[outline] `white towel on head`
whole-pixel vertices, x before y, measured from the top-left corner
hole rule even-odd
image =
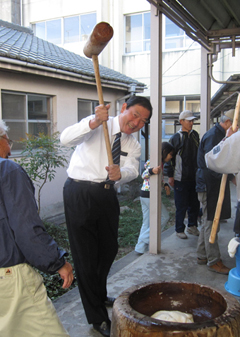
[[[228,245],[228,252],[230,257],[233,258],[235,255],[238,247],[240,243],[239,238],[237,238],[235,237],[231,239]]]

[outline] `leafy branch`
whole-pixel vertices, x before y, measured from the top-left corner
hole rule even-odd
[[[21,159],[15,161],[19,164],[25,169],[31,179],[35,182],[39,189],[38,190],[37,202],[38,204],[38,213],[40,213],[41,201],[41,192],[43,187],[47,181],[52,181],[55,177],[56,173],[56,169],[60,167],[65,167],[68,162],[66,158],[66,155],[69,149],[61,146],[59,138],[59,132],[55,132],[50,136],[40,133],[36,136],[27,133],[27,139],[22,139],[19,143],[23,144],[23,149],[21,153]]]

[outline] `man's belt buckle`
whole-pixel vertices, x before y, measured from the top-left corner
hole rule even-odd
[[[111,185],[109,184],[104,184],[104,189],[110,189]]]

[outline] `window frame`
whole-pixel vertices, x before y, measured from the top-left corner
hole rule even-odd
[[[150,53],[151,49],[151,35],[149,39],[144,38],[145,30],[144,22],[145,23],[144,15],[147,14],[151,15],[150,12],[151,11],[146,11],[142,12],[129,14],[124,15],[124,46],[123,55],[127,56],[130,55],[145,53]],[[141,40],[136,40],[140,42],[141,42],[141,51],[127,52],[127,43],[131,43],[136,41],[127,41],[126,33],[127,23],[126,25],[127,17],[131,17],[136,16],[138,15],[140,15],[142,16],[141,35]],[[146,44],[148,43],[150,44],[150,48],[148,50],[144,50],[144,45]],[[151,24],[150,26],[150,31],[151,29]]]
[[[190,38],[186,33],[186,32],[179,27],[173,22],[171,23],[177,26],[183,33],[182,35],[175,35],[170,37],[166,37],[166,24],[167,20],[172,21],[169,19],[164,15],[163,14],[162,27],[162,37],[163,41],[162,42],[162,46],[163,52],[168,52],[180,50],[195,49],[200,49],[200,44]],[[183,45],[182,47],[166,48],[166,40],[171,41],[169,40],[180,39],[183,41]],[[191,43],[186,43],[189,41]],[[190,44],[193,43],[192,45]]]
[[[53,123],[53,97],[54,96],[35,93],[25,92],[15,91],[5,90],[1,90],[1,103],[2,101],[1,108],[1,116],[8,126],[9,124],[7,123],[24,123],[25,127],[25,135],[21,138],[26,138],[26,134],[29,133],[30,125],[31,124],[41,123],[42,124],[46,124],[48,129],[48,135],[51,136],[53,131],[52,129]],[[25,97],[25,105],[24,118],[18,119],[3,118],[3,102],[2,95],[6,94]],[[47,114],[49,114],[49,119],[35,119],[29,118],[28,103],[32,100],[29,100],[29,96],[31,96],[38,97],[36,96],[47,98],[45,99],[50,100],[47,102],[49,106],[49,111],[47,111]],[[12,152],[13,155],[18,155],[21,153],[21,149],[14,150],[14,146],[11,152]],[[17,141],[11,133],[11,129],[10,127],[9,134],[11,135],[10,138],[16,141]]]
[[[96,19],[96,23],[94,25],[97,23],[97,13],[95,12],[91,12],[87,13],[83,13],[76,15],[64,16],[64,17],[49,19],[51,20],[45,20],[31,23],[34,34],[34,35],[38,37],[36,34],[36,25],[39,24],[43,24],[44,22],[44,37],[39,37],[45,40],[50,42],[47,38],[47,22],[56,21],[56,20],[60,20],[61,24],[60,30],[61,36],[61,42],[59,43],[54,43],[59,46],[63,46],[69,44],[80,43],[84,41],[86,41],[82,39],[82,33],[81,35],[82,30],[81,25],[81,18],[82,16],[91,15],[95,14]],[[75,18],[73,17],[77,17],[79,18],[78,35],[78,40],[73,42],[65,42],[65,24],[64,20],[66,19]],[[89,33],[88,37],[90,35]]]

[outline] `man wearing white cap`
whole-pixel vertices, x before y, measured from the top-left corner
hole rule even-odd
[[[207,264],[209,270],[218,273],[227,275],[230,269],[222,263],[218,242],[218,233],[216,236],[214,244],[209,243],[209,239],[216,208],[221,182],[222,174],[218,173],[207,168],[204,157],[207,152],[211,151],[213,147],[217,145],[225,136],[228,129],[232,124],[234,115],[234,110],[228,110],[221,116],[220,123],[218,123],[204,134],[199,145],[198,156],[197,163],[198,161],[197,182],[196,189],[198,193],[198,198],[202,205],[202,210],[203,214],[202,218],[203,222],[198,241],[197,252],[197,263],[202,265]],[[230,189],[229,182],[234,176],[228,176],[222,208],[220,220],[231,218],[231,212]]]
[[[179,117],[179,121],[181,125],[181,129],[175,134],[171,138],[169,142],[173,145],[175,151],[175,155],[171,161],[165,165],[165,171],[169,178],[169,183],[174,189],[174,195],[176,210],[175,230],[178,237],[182,239],[187,239],[187,235],[184,233],[185,229],[184,219],[187,211],[188,215],[188,224],[187,233],[198,236],[199,232],[197,228],[197,222],[199,211],[199,202],[195,188],[196,186],[196,182],[195,178],[197,169],[197,154],[199,143],[199,134],[193,129],[193,123],[196,118],[191,111],[186,110],[180,113]]]

